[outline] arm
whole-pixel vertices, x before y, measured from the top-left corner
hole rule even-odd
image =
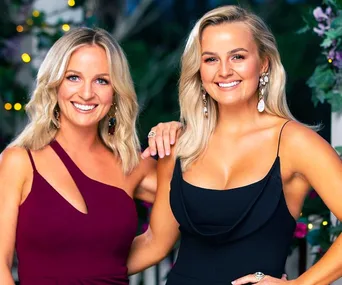
[[[157,172],[157,178],[158,184],[157,189],[156,200],[152,209],[150,223],[149,227],[145,233],[136,237],[133,242],[127,265],[129,274],[133,274],[147,268],[163,259],[172,248],[177,240],[179,233],[178,228],[178,224],[174,217],[170,207],[169,200],[170,182],[172,177],[175,160],[173,156],[168,156],[158,161]]]
[[[142,159],[140,163],[140,167],[143,173],[143,177],[136,190],[134,196],[135,198],[151,203],[153,203],[155,199],[155,195],[157,187],[156,161],[150,157],[155,155],[158,153],[159,157],[162,158],[165,156],[169,156],[171,152],[171,145],[174,145],[178,137],[178,131],[182,126],[180,122],[171,121],[166,123],[160,123],[156,126],[151,129],[155,134],[155,136],[149,137],[148,142],[149,145],[141,155]]]
[[[0,234],[0,284],[15,285],[11,274],[11,270],[13,259],[15,243],[15,239],[16,229],[18,210],[21,200],[22,189],[25,182],[25,173],[27,173],[27,164],[28,160],[26,151],[18,148],[14,148],[10,149],[6,149],[0,156]]]
[[[339,220],[342,220],[342,162],[332,147],[318,135],[312,131],[302,126],[297,126],[291,123],[287,131],[288,135],[294,134],[289,143],[288,149],[293,149],[291,156],[292,166],[295,171],[303,175],[317,192],[329,208]],[[326,254],[313,266],[296,280],[296,284],[307,285],[305,284],[325,285],[330,283],[342,276],[342,234],[335,241]]]
[[[284,129],[281,144],[281,150],[292,173],[304,177],[317,192],[329,208],[336,216],[340,220],[342,220],[342,163],[336,152],[326,141],[313,131],[295,122],[290,122]],[[288,281],[267,276],[257,283],[263,285],[283,284],[287,283],[297,285],[326,285],[336,280],[342,276],[342,235],[340,235],[327,252],[317,263],[296,279]],[[234,285],[238,285],[256,281],[254,274],[250,274],[235,280]]]

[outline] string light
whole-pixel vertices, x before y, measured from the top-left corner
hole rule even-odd
[[[20,103],[16,103],[14,104],[14,108],[16,111],[20,111],[22,109],[22,105]]]
[[[23,61],[23,62],[28,63],[31,61],[31,58],[29,54],[25,53],[23,53],[21,57]]]
[[[26,23],[31,26],[32,24],[33,26],[33,20],[30,18],[26,20]]]
[[[313,227],[313,224],[311,223],[310,222],[307,226],[310,231]]]
[[[18,25],[16,28],[17,32],[19,32],[19,33],[24,31],[24,27],[22,25]]]
[[[12,109],[12,104],[10,103],[5,103],[4,106],[5,110],[9,111],[10,110]]]
[[[39,17],[40,13],[38,10],[34,10],[32,13],[33,17]]]
[[[63,24],[62,26],[62,30],[66,32],[70,30],[70,26],[67,24]]]
[[[68,5],[71,7],[75,6],[75,0],[68,0]]]
[[[333,59],[329,58],[328,57],[328,62],[331,63],[333,62]]]
[[[323,226],[327,226],[328,225],[328,221],[323,221],[322,224]]]

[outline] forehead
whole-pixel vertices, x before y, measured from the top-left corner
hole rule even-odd
[[[68,66],[74,66],[72,65],[83,66],[93,67],[96,66],[101,65],[108,68],[108,61],[106,51],[101,47],[97,45],[86,45],[78,48],[71,54]]]
[[[235,22],[233,23],[223,23],[218,25],[214,25],[208,26],[203,30],[201,40],[201,46],[202,50],[208,50],[213,51],[223,49],[226,51],[224,52],[238,48],[244,48],[250,51],[258,50],[252,33],[250,29],[247,25],[242,22]]]

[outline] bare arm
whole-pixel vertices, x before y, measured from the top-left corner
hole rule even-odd
[[[131,274],[141,271],[162,260],[172,248],[176,241],[179,235],[178,224],[174,217],[170,207],[169,199],[170,183],[172,177],[174,165],[174,160],[173,156],[168,156],[158,161],[157,172],[157,182],[158,180],[156,199],[152,209],[150,223],[148,230],[143,234],[136,237],[133,242],[127,266],[128,266],[128,273]]]
[[[28,160],[26,151],[18,148],[14,148],[10,149],[6,149],[1,155],[0,160],[0,284],[14,285],[14,282],[11,273],[14,251],[17,220],[18,210],[21,200],[22,189],[25,182],[25,173],[27,173],[27,164]]]
[[[325,203],[338,219],[342,221],[342,162],[332,147],[323,139],[313,131],[295,122],[290,122],[283,130],[281,150],[289,164],[292,173],[297,174],[305,178],[309,183],[318,193]],[[335,241],[326,254],[314,265],[296,279],[288,281],[267,276],[257,283],[261,285],[266,284],[271,285],[287,283],[297,285],[328,285],[342,276],[342,234]],[[250,274],[235,280],[234,285],[248,284],[256,282],[254,274]]]
[[[289,142],[289,147],[293,150],[291,156],[292,164],[295,171],[303,175],[317,192],[329,208],[339,220],[342,220],[342,162],[336,153],[329,144],[318,135],[312,131],[301,126],[299,127],[291,123],[286,131],[290,136],[292,132],[294,135]],[[296,280],[298,284],[304,285],[308,284],[323,285],[329,284],[335,280],[342,276],[342,234],[335,241],[326,254],[313,266]]]

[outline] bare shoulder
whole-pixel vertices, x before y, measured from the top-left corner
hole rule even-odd
[[[8,175],[13,176],[15,172],[16,180],[24,182],[30,169],[32,172],[32,167],[26,149],[19,147],[11,147],[5,149],[0,156],[0,180],[6,179]]]
[[[293,121],[289,121],[284,127],[281,140],[285,147],[292,151],[299,150],[304,152],[304,153],[312,151],[314,149],[321,149],[322,151],[326,151],[333,150],[329,143],[324,139],[314,130],[298,122]]]
[[[308,164],[315,165],[334,165],[338,166],[341,162],[336,152],[326,140],[313,130],[303,124],[292,121],[287,123],[282,132],[281,144],[282,152],[286,158],[290,159],[295,170],[301,167],[308,167]]]

